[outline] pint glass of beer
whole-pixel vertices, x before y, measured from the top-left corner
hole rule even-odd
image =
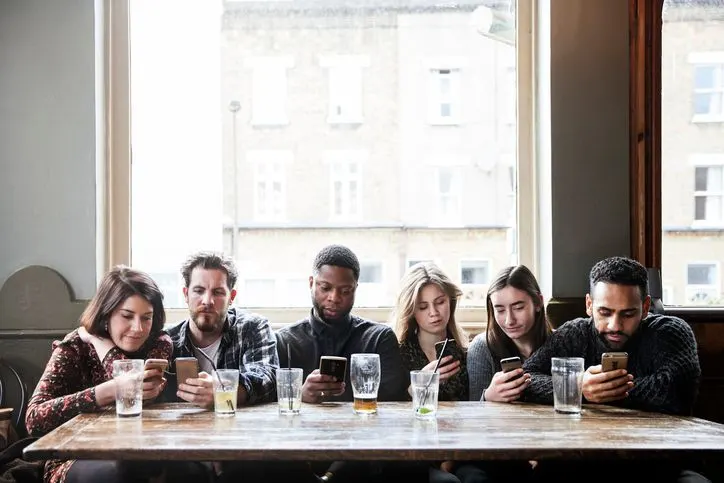
[[[354,411],[358,414],[373,414],[377,412],[377,396],[381,378],[380,363],[380,359],[378,354],[360,354],[351,354],[350,378],[353,389],[354,399]]]

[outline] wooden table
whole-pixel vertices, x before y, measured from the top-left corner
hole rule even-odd
[[[580,416],[556,414],[551,406],[467,402],[441,403],[437,419],[432,421],[415,420],[409,403],[381,403],[378,415],[355,416],[349,403],[317,405],[303,405],[301,414],[294,416],[278,416],[276,403],[240,409],[234,418],[215,418],[214,413],[184,405],[160,405],[144,409],[142,418],[131,420],[117,419],[113,411],[78,416],[26,448],[25,457],[32,459],[74,459],[243,460],[426,460],[588,458],[664,458],[724,454],[724,425],[703,420],[634,411],[606,406],[586,406]]]

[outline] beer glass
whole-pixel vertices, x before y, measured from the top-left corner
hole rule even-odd
[[[378,354],[351,354],[350,378],[353,390],[354,400],[354,411],[358,414],[373,414],[377,412],[377,396],[381,378],[380,363],[380,359]]]

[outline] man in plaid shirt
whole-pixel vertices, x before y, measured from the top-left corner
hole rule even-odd
[[[182,273],[185,285],[183,291],[191,316],[167,331],[174,344],[173,360],[179,357],[196,357],[201,370],[198,377],[176,382],[175,376],[170,376],[166,389],[166,401],[179,399],[209,408],[213,406],[214,396],[212,371],[216,369],[239,369],[238,406],[276,400],[275,372],[279,365],[275,338],[268,320],[259,315],[246,312],[235,307],[229,307],[236,295],[235,285],[237,278],[237,271],[232,260],[222,255],[210,252],[199,252],[189,257],[182,267]]]

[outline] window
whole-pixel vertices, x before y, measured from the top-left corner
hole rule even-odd
[[[407,268],[409,268],[419,263],[424,263],[433,262],[433,260],[431,259],[409,259],[407,262]]]
[[[460,224],[462,206],[461,203],[463,192],[461,173],[461,167],[437,167],[436,172],[436,194],[438,222],[442,224]]]
[[[437,125],[444,125],[459,124],[461,116],[460,69],[441,68],[437,69],[431,69],[429,75],[429,108],[428,115],[430,124]]]
[[[375,262],[360,261],[360,272],[359,283],[356,294],[356,303],[362,306],[373,306],[380,300],[385,298],[385,289],[383,277],[383,266],[381,262]]]
[[[522,1],[513,15],[506,2],[493,2],[505,39],[472,25],[476,2],[440,5],[410,0],[375,2],[375,8],[335,8],[332,2],[259,2],[179,2],[172,0],[114,0],[113,6],[129,4],[129,39],[122,39],[123,16],[112,16],[114,42],[112,95],[114,117],[123,115],[123,106],[131,106],[126,118],[111,123],[114,147],[108,170],[132,175],[130,180],[113,176],[111,208],[115,236],[108,238],[111,262],[136,265],[154,273],[174,273],[191,251],[224,249],[240,266],[238,305],[256,307],[276,324],[297,320],[308,313],[310,264],[320,248],[333,242],[348,245],[367,265],[356,304],[364,317],[386,321],[408,260],[439,256],[442,270],[456,280],[461,261],[486,253],[492,266],[506,266],[512,259],[533,267],[532,236],[511,244],[508,206],[518,206],[519,198],[501,187],[500,153],[519,153],[523,163],[532,165],[532,75],[521,75],[514,92],[526,91],[518,102],[530,104],[508,137],[495,134],[502,111],[496,108],[494,84],[510,75],[511,63],[532,74],[531,29],[515,30],[517,14],[533,19],[530,3]],[[483,302],[475,300],[461,310],[458,321],[484,321]],[[528,197],[514,222],[533,227],[533,198]],[[430,167],[430,154],[467,162]],[[520,192],[533,183],[530,167],[519,170]],[[168,307],[170,321],[187,316],[183,307]],[[133,194],[130,203],[123,203],[117,194]],[[173,240],[160,253],[158,240]],[[125,89],[123,79],[130,76],[132,89]],[[124,134],[123,125],[132,125],[132,132]],[[122,46],[130,46],[130,55],[123,55]],[[133,143],[133,165],[127,151]],[[180,192],[187,202],[179,208]]]
[[[334,221],[347,222],[361,218],[362,185],[361,162],[364,157],[363,153],[356,152],[338,151],[339,152],[328,153],[330,186],[330,219]]]
[[[721,303],[720,298],[719,263],[704,262],[702,263],[691,263],[687,265],[687,281],[686,292],[687,302],[693,304],[704,304]]]
[[[695,170],[695,183],[694,194],[695,208],[694,219],[696,223],[715,225],[724,225],[724,166],[698,166],[694,168]]]
[[[287,151],[253,151],[248,154],[249,161],[253,163],[254,173],[254,218],[259,221],[281,221],[285,219],[286,199],[286,184],[285,165],[291,161],[292,153]]]
[[[661,235],[660,239],[662,284],[669,289],[663,298],[667,306],[724,304],[720,291],[719,268],[714,268],[713,262],[695,263],[691,260],[692,253],[702,261],[724,261],[724,137],[722,129],[724,121],[724,43],[724,0],[664,0],[661,54],[661,162],[660,171]]]
[[[328,69],[328,88],[329,92],[327,122],[331,124],[357,124],[363,122],[362,100],[363,90],[362,78],[363,68],[369,65],[369,58],[361,56],[330,56],[322,58],[320,64]]]
[[[724,51],[718,52],[694,53],[690,54],[689,59],[693,66],[693,122],[724,122]]]
[[[489,261],[485,260],[465,260],[461,262],[460,273],[461,284],[466,285],[483,285],[489,283],[490,271]]]
[[[256,126],[266,126],[285,125],[289,123],[287,112],[287,70],[293,66],[292,58],[258,57],[246,60],[246,66],[252,70],[252,114],[251,123]]]
[[[276,286],[276,281],[273,279],[247,279],[243,281],[243,287],[237,304],[254,307],[271,307],[276,306],[275,300]]]

